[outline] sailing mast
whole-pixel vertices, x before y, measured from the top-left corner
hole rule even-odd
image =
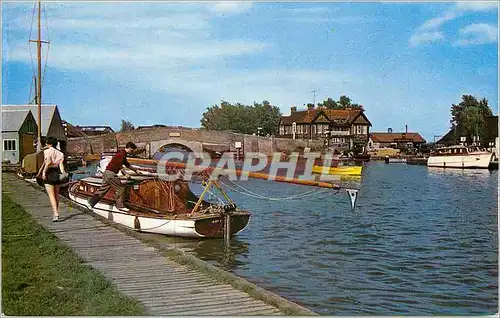
[[[38,126],[37,141],[37,152],[41,151],[41,115],[42,93],[41,82],[42,82],[41,78],[42,74],[41,67],[41,60],[42,56],[41,53],[41,49],[42,43],[50,43],[47,41],[42,41],[41,38],[41,0],[39,0],[38,3],[38,36],[37,40],[29,40],[29,42],[37,42],[37,51],[38,75],[38,79],[35,83],[36,90],[35,95],[36,93],[36,99],[38,106],[37,122]]]

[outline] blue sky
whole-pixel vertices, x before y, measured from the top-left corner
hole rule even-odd
[[[291,105],[301,106],[314,100],[312,90],[317,90],[316,101],[347,94],[354,102],[364,105],[367,116],[373,124],[372,131],[403,130],[407,123],[410,130],[421,133],[428,141],[448,131],[451,104],[460,102],[462,94],[471,94],[479,98],[487,97],[494,112],[498,115],[498,2],[428,3],[264,2],[46,2],[44,6],[43,38],[51,41],[43,88],[43,102],[58,104],[63,118],[74,124],[87,125],[109,125],[118,130],[121,119],[131,120],[134,125],[162,124],[198,127],[201,116],[207,107],[224,100],[249,104],[266,100],[279,107],[284,114],[289,114]],[[2,104],[15,104],[28,102],[33,69],[28,41],[34,3],[3,2],[2,89]],[[31,57],[36,59],[36,46],[31,43]]]

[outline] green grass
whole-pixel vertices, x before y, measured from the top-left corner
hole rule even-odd
[[[140,302],[122,295],[115,288],[104,276],[84,263],[77,254],[37,223],[30,215],[3,193],[2,198],[2,312],[6,315],[26,316],[31,315],[42,315],[46,316],[65,315],[121,316],[128,315],[147,315],[146,310]]]

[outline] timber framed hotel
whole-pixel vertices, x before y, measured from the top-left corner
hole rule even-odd
[[[284,138],[289,138],[313,140],[322,139],[329,139],[329,146],[340,148],[351,148],[356,145],[364,147],[367,144],[369,136],[369,129],[372,125],[364,113],[363,109],[348,108],[340,110],[327,109],[323,107],[315,107],[311,105],[305,110],[297,112],[297,107],[291,107],[291,114],[288,116],[282,116],[279,125],[278,136]]]

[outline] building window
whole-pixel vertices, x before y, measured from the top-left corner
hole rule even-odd
[[[283,125],[280,125],[279,129],[279,133],[280,135],[284,135],[285,133],[285,129]]]
[[[4,140],[4,146],[3,150],[6,151],[15,151],[16,149],[16,140]]]

